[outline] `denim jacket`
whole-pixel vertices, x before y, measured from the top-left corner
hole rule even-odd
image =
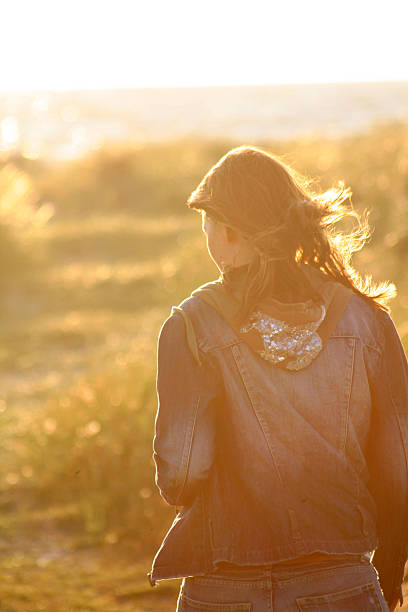
[[[275,366],[257,356],[216,310],[194,295],[179,304],[192,323],[199,343],[200,365],[187,346],[184,318],[176,311],[165,321],[159,334],[157,387],[159,405],[156,416],[153,455],[156,467],[156,483],[163,498],[178,512],[154,559],[149,579],[152,587],[158,579],[204,574],[213,571],[219,561],[248,565],[269,564],[315,552],[338,553],[359,553],[376,549],[374,561],[387,602],[399,597],[408,550],[408,366],[398,334],[388,314],[354,293],[323,350],[305,370],[289,371]]]

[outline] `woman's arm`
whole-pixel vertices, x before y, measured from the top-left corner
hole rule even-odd
[[[408,366],[402,345],[394,325],[388,314],[382,311],[379,314],[382,333],[381,348],[381,356],[375,378],[372,382],[372,417],[368,455],[371,478],[371,488],[377,504],[378,516],[377,525],[379,544],[374,556],[373,562],[378,572],[381,585],[386,599],[391,608],[398,599],[402,602],[401,585],[408,553]]]
[[[219,374],[211,363],[206,355],[200,354],[201,366],[194,357],[188,347],[184,320],[180,314],[174,313],[168,318],[163,325],[159,335],[158,348],[157,381],[158,406],[155,422],[155,433],[153,443],[153,456],[156,467],[155,481],[162,496],[169,504],[179,506],[188,505],[195,496],[198,487],[208,476],[213,462],[215,442],[215,419],[216,401],[222,387]]]

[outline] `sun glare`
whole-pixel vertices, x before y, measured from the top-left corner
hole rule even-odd
[[[372,1],[367,15],[367,4],[348,1],[328,3],[320,0],[274,3],[269,0],[255,0],[249,5],[239,0],[233,3],[210,1],[193,3],[181,0],[171,3],[155,0],[143,4],[129,0],[119,0],[115,3],[41,0],[35,3],[15,0],[3,7],[0,46],[2,61],[1,91],[80,89],[197,86],[216,85],[401,80],[408,78],[405,42],[405,25],[406,3],[402,0],[390,0],[384,9],[383,3]]]

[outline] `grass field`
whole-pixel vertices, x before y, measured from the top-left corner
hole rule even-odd
[[[203,174],[230,146],[243,143],[185,141],[103,150],[67,164],[26,159],[17,155],[0,158],[0,374],[1,455],[0,460],[0,612],[64,611],[77,610],[124,611],[173,610],[179,581],[169,581],[152,590],[145,577],[154,553],[174,515],[155,490],[151,449],[155,408],[155,355],[157,334],[172,305],[178,303],[200,284],[218,275],[206,253],[199,217],[183,204]],[[359,268],[379,279],[395,280],[399,291],[392,313],[402,337],[408,335],[408,282],[405,270],[408,247],[408,126],[392,123],[340,141],[321,140],[286,143],[257,143],[276,153],[327,188],[341,180],[352,187],[354,205],[359,211],[369,207],[375,232],[370,245],[356,259]]]

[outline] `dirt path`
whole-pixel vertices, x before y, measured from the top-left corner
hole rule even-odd
[[[47,536],[43,535],[32,539],[0,539],[0,612],[62,612],[85,611],[114,612],[169,612],[175,609],[180,580],[172,580],[153,588],[149,584],[145,574],[151,560],[133,560],[126,549],[118,546],[106,545],[96,548],[74,549],[72,539],[51,530]]]
[[[112,612],[175,612],[180,580],[160,581],[153,589],[145,576],[152,560],[135,558],[130,545],[106,544],[96,547],[79,547],[78,539],[56,530],[52,523],[34,535],[0,537],[0,612],[75,612],[79,611]],[[408,612],[408,587],[404,584],[405,605],[397,610]]]

